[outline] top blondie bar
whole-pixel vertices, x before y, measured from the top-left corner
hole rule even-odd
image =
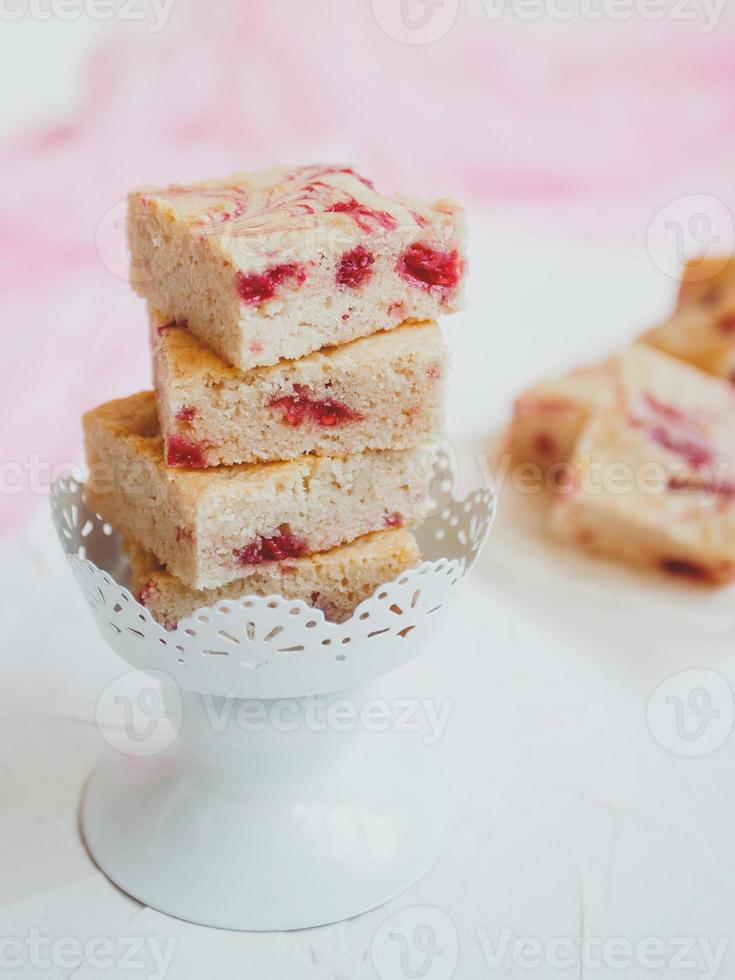
[[[339,345],[410,320],[431,320],[461,307],[466,264],[464,213],[450,200],[423,202],[399,195],[384,196],[350,167],[313,165],[294,169],[276,168],[187,185],[136,189],[129,197],[128,230],[131,258],[131,281],[134,289],[173,321],[185,323],[191,332],[231,364],[244,370],[302,356],[328,345]]]

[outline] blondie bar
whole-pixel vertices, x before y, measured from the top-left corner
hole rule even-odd
[[[199,469],[170,468],[165,464],[153,392],[145,392],[97,407],[83,417],[89,476],[87,491],[89,504],[125,536],[144,544],[175,575],[193,589],[216,587],[253,573],[262,562],[289,561],[314,552],[326,551],[375,530],[415,524],[424,516],[433,459],[430,449],[372,451],[343,457],[303,456],[294,461]]]
[[[665,352],[688,361],[707,371],[735,382],[735,260],[722,258],[689,263],[685,269],[680,287],[676,308],[668,320],[644,334],[643,340]]]
[[[712,421],[705,408],[699,416],[686,415],[677,408],[662,405],[647,416],[599,415],[589,421],[577,445],[567,487],[552,506],[552,525],[558,534],[593,552],[713,585],[731,580],[735,575],[735,455],[722,456],[722,438],[713,440]]]
[[[298,558],[292,563],[271,563],[260,566],[246,579],[234,581],[219,588],[196,591],[188,587],[164,568],[150,552],[132,541],[126,541],[125,547],[131,566],[134,592],[156,620],[168,629],[174,628],[178,621],[204,606],[210,606],[223,599],[237,599],[244,595],[266,596],[276,594],[288,599],[302,599],[308,604],[321,610],[327,619],[338,623],[347,619],[359,603],[372,595],[377,588],[419,563],[421,556],[413,535],[404,528],[365,535],[351,543],[322,553]]]
[[[340,344],[395,326],[408,319],[431,320],[460,308],[465,271],[464,220],[460,207],[447,199],[427,203],[398,195],[384,196],[350,167],[315,165],[292,169],[277,168],[188,185],[138,189],[130,195],[128,218],[132,286],[154,306],[181,323],[230,363],[244,370],[300,357],[326,346]]]
[[[642,343],[637,343],[602,365],[574,371],[564,377],[540,383],[517,399],[509,438],[510,450],[519,460],[535,462],[543,468],[570,459],[576,442],[588,420],[595,415],[617,412],[633,417],[657,418],[662,423],[691,414],[692,419],[709,418],[714,421],[713,438],[730,442],[727,420],[735,409],[735,394],[730,385],[684,362]]]
[[[183,327],[178,327],[154,313],[152,331],[155,388],[168,465],[209,466],[232,463],[295,459],[303,453],[338,456],[373,449],[401,449],[423,444],[443,427],[444,384],[448,355],[436,323],[406,325],[335,348],[328,348],[297,360],[243,372],[230,366]]]

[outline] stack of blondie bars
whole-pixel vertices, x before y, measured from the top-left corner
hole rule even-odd
[[[447,353],[435,318],[460,307],[465,268],[463,215],[455,203],[443,199],[432,203],[379,194],[370,182],[348,167],[310,166],[291,170],[280,168],[185,186],[139,189],[130,195],[128,220],[132,285],[148,303],[155,389],[108,403],[86,413],[84,424],[89,475],[87,501],[124,536],[136,592],[155,618],[169,628],[201,606],[247,594],[299,597],[339,622],[379,586],[421,560],[411,529],[426,515],[433,443],[442,426]]]

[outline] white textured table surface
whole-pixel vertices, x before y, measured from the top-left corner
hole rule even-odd
[[[257,935],[225,933],[173,921],[123,896],[96,871],[79,840],[75,813],[83,781],[106,743],[95,721],[96,704],[111,680],[128,672],[99,639],[57,546],[44,507],[18,537],[2,545],[2,678],[0,689],[0,975],[31,977],[150,977],[285,980],[368,978],[596,977],[655,978],[734,976],[735,873],[732,708],[729,681],[735,661],[735,592],[696,592],[570,554],[544,538],[539,500],[523,501],[506,492],[487,548],[434,649],[392,678],[396,693],[453,701],[443,747],[456,755],[460,786],[457,819],[439,862],[426,878],[390,905],[342,924],[300,933]],[[473,453],[491,443],[515,389],[542,373],[603,353],[665,310],[673,290],[640,247],[605,251],[509,236],[500,223],[492,237],[476,229],[471,312],[447,323],[455,356],[450,427],[468,486],[482,478]],[[97,963],[80,963],[78,950],[91,941]],[[647,716],[649,699],[663,681],[679,674],[657,695]]]

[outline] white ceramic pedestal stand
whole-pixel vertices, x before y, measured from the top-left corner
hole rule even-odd
[[[135,668],[169,675],[163,696],[179,701],[182,728],[173,747],[161,755],[141,759],[115,754],[103,761],[90,779],[82,804],[82,828],[88,848],[100,868],[123,890],[153,908],[193,922],[240,930],[283,930],[314,926],[350,917],[389,900],[423,874],[434,860],[449,811],[432,749],[420,736],[378,728],[375,714],[364,715],[366,702],[391,701],[377,680],[412,659],[436,637],[440,624],[489,531],[495,506],[489,491],[478,491],[460,503],[449,496],[446,457],[441,457],[436,509],[417,534],[426,561],[363,601],[348,622],[334,625],[304,603],[273,596],[223,601],[180,622],[175,631],[164,631],[127,589],[128,571],[117,535],[85,506],[80,485],[62,480],[54,486],[50,501],[60,539],[101,632],[111,647]]]

